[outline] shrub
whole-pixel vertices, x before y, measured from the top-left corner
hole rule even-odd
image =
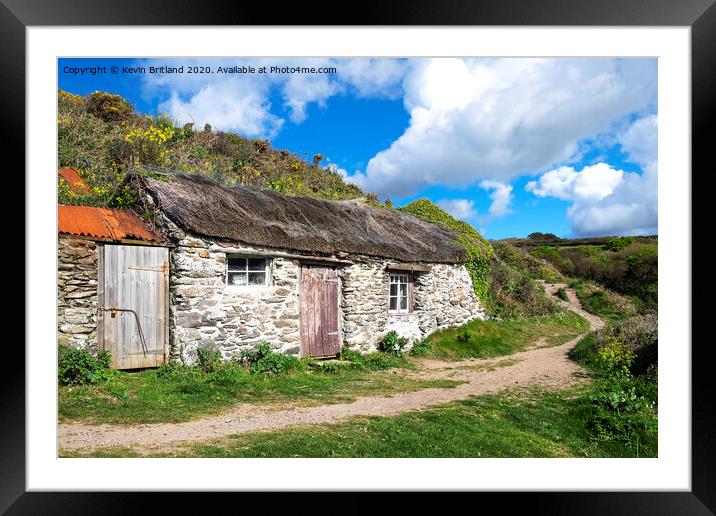
[[[108,371],[111,363],[111,357],[107,351],[101,351],[95,356],[85,349],[72,348],[65,346],[58,346],[58,382],[62,385],[74,385],[95,384],[107,377],[103,372]]]
[[[408,338],[400,337],[394,329],[385,334],[378,347],[380,351],[397,356],[402,356],[404,349],[408,342]]]
[[[295,369],[300,369],[302,365],[300,361],[294,357],[288,356],[273,352],[268,343],[264,343],[259,344],[256,348],[242,355],[242,359],[249,365],[249,368],[252,373],[271,373],[276,374]]]
[[[205,372],[213,372],[218,370],[222,366],[223,358],[220,352],[216,349],[209,347],[201,346],[197,348],[197,363],[199,368]]]
[[[472,337],[472,333],[471,332],[468,328],[465,327],[460,330],[456,336],[456,340],[460,342],[468,342],[470,341]]]
[[[88,112],[106,122],[112,121],[125,120],[131,117],[133,113],[133,108],[122,96],[96,91],[88,96],[85,102],[85,106]]]
[[[614,367],[603,376],[597,379],[595,392],[590,396],[591,410],[588,425],[597,440],[618,441],[638,450],[639,446],[648,441],[655,442],[658,427],[656,385],[656,368],[652,369],[649,377],[641,378],[633,376],[628,370],[629,362],[627,355],[622,355],[623,362],[616,361]],[[612,362],[611,356],[607,361],[606,366]]]
[[[424,339],[422,340],[416,340],[411,348],[410,353],[413,356],[420,357],[425,356],[429,354],[432,348],[432,342],[428,339]]]
[[[604,249],[609,251],[618,252],[634,243],[635,239],[632,237],[609,237],[603,245]]]
[[[566,290],[562,287],[560,287],[557,291],[557,296],[564,301],[569,301],[568,295]]]

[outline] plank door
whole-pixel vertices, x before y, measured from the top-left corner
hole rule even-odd
[[[134,369],[160,366],[166,362],[168,347],[168,306],[169,266],[168,249],[164,247],[144,246],[104,245],[101,257],[101,272],[99,295],[100,320],[99,329],[100,347],[111,353],[113,369]]]
[[[321,266],[303,265],[301,272],[300,311],[301,346],[303,355],[318,357],[336,356],[340,354],[341,342],[339,326],[339,287],[337,271],[333,268]]]

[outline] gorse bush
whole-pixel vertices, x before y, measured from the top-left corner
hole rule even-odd
[[[58,95],[58,151],[59,167],[72,166],[85,173],[88,186],[93,188],[95,176],[104,188],[102,179],[119,173],[118,183],[130,168],[159,166],[182,172],[203,174],[224,185],[243,185],[277,189],[289,195],[302,195],[327,199],[353,199],[366,196],[358,186],[346,183],[333,165],[324,159],[308,161],[308,157],[281,150],[273,150],[268,140],[250,140],[239,135],[208,130],[196,131],[190,126],[178,127],[175,121],[165,115],[144,116],[134,111],[129,103],[121,97],[98,91],[87,97],[81,97],[59,90]],[[114,207],[115,197],[110,195],[97,196],[89,195],[92,205]]]
[[[608,325],[601,330],[585,337],[571,353],[571,357],[593,371],[596,377],[593,391],[588,400],[587,411],[587,424],[595,439],[601,441],[617,441],[635,450],[638,456],[640,447],[656,447],[658,423],[658,391],[656,355],[657,332],[656,319],[649,316],[638,316]],[[642,364],[637,367],[637,358],[646,349],[654,349],[653,361],[642,359]]]
[[[408,343],[408,338],[400,337],[394,329],[386,333],[380,342],[378,347],[380,351],[396,356],[400,356],[403,354],[404,350]]]
[[[107,372],[111,363],[111,356],[105,351],[101,351],[95,356],[85,349],[73,348],[65,346],[58,346],[58,382],[62,385],[74,385],[95,384],[107,377]]]

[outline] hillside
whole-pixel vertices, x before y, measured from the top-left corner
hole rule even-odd
[[[606,237],[575,239],[561,239],[549,234],[532,234],[528,239],[508,239],[492,242],[495,247],[508,247],[524,256],[538,259],[566,277],[594,282],[615,292],[632,298],[644,309],[656,309],[658,302],[658,237]]]
[[[365,193],[357,186],[344,182],[341,176],[323,165],[324,157],[318,154],[311,157],[310,161],[290,151],[272,149],[269,141],[260,139],[251,140],[235,134],[214,131],[210,128],[177,127],[172,119],[164,115],[148,116],[136,112],[127,100],[117,95],[99,92],[83,97],[60,90],[58,94],[58,159],[60,167],[76,167],[92,193],[80,197],[62,183],[59,188],[59,201],[64,204],[85,204],[121,207],[131,203],[131,192],[124,182],[126,171],[137,168],[150,169],[154,167],[167,168],[190,173],[202,173],[223,184],[231,185],[236,184],[269,188],[291,195],[304,195],[318,198],[339,200],[366,197]],[[368,197],[376,202],[375,196]]]

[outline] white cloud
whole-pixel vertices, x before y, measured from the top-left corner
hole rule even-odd
[[[566,213],[571,220],[573,232],[578,235],[639,234],[654,234],[658,232],[657,116],[651,115],[637,120],[617,136],[617,140],[632,161],[639,164],[644,173],[629,173],[614,169],[604,162],[587,167],[578,172],[570,167],[563,167],[547,172],[536,181],[529,182],[525,189],[541,197],[549,196],[573,202]]]
[[[159,111],[168,113],[181,124],[188,122],[194,122],[199,130],[208,122],[215,129],[232,130],[237,131],[249,137],[257,137],[261,136],[272,137],[281,129],[284,121],[270,112],[270,105],[260,90],[254,88],[247,84],[236,84],[221,83],[204,86],[188,100],[182,100],[175,91],[169,99],[158,106]]]
[[[561,167],[547,172],[536,181],[527,182],[526,190],[531,192],[541,197],[549,196],[568,201],[598,201],[611,194],[622,179],[623,171],[614,169],[605,163],[599,163],[595,165],[584,167],[579,173],[572,167]]]
[[[141,60],[139,64],[158,66],[210,66],[215,72],[218,67],[251,66],[257,69],[262,66],[293,67],[297,66],[336,67],[337,73],[330,74],[287,73],[187,74],[148,74],[144,76],[144,95],[149,99],[170,94],[158,107],[172,116],[180,123],[194,122],[200,127],[207,123],[220,130],[235,131],[250,137],[274,137],[283,126],[284,120],[271,112],[270,96],[273,91],[278,92],[289,112],[290,121],[297,124],[306,120],[308,106],[313,103],[323,107],[331,97],[351,90],[359,97],[385,97],[394,98],[400,95],[400,86],[406,65],[406,60],[390,59],[330,59],[326,58],[286,59],[260,58],[256,59],[189,59]]]
[[[484,180],[480,182],[480,188],[493,191],[488,195],[492,202],[488,211],[489,218],[504,216],[511,213],[510,203],[511,205],[513,187],[511,185],[492,180]]]
[[[397,196],[414,194],[427,185],[465,186],[481,179],[492,179],[504,182],[527,173],[535,173],[572,158],[579,150],[579,141],[613,130],[614,124],[631,114],[648,107],[656,98],[656,60],[570,59],[506,59],[429,59],[412,61],[404,81],[404,103],[410,114],[410,125],[390,147],[376,154],[355,181],[366,189],[385,195]]]
[[[473,200],[465,199],[442,199],[437,201],[437,205],[454,217],[460,219],[465,220],[473,218],[477,216],[477,212]]]

